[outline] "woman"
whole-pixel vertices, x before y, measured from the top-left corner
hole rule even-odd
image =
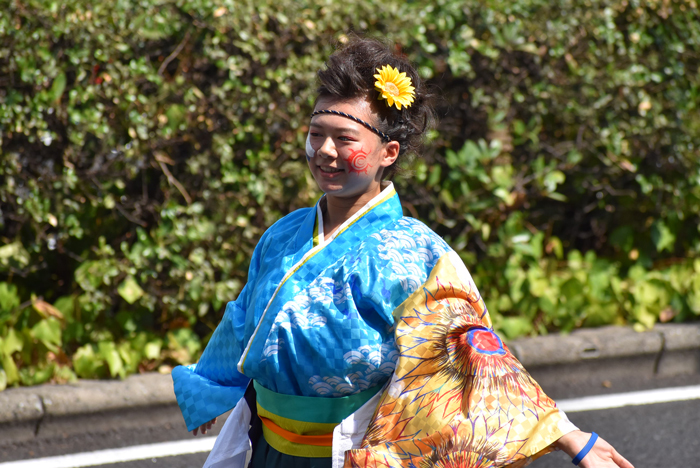
[[[324,195],[314,207],[298,210],[281,219],[265,232],[252,257],[247,284],[235,302],[229,302],[224,316],[197,365],[173,370],[176,395],[189,430],[207,432],[216,417],[234,407],[206,466],[245,466],[249,426],[261,422],[262,436],[254,438],[251,466],[445,466],[520,466],[557,447],[582,460],[581,467],[632,467],[604,440],[578,430],[541,390],[492,331],[487,309],[459,256],[436,234],[415,219],[404,217],[394,186],[384,179],[393,174],[400,159],[417,148],[433,116],[425,88],[412,65],[377,41],[355,38],[329,58],[326,69],[318,73],[320,84],[306,145],[308,166]]]

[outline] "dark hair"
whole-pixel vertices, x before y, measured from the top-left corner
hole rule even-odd
[[[390,47],[376,39],[364,38],[352,34],[347,43],[334,52],[326,63],[326,68],[319,71],[317,75],[319,80],[318,97],[344,100],[367,96],[377,104],[372,107],[379,113],[379,120],[371,123],[394,140],[400,143],[399,159],[384,171],[384,179],[393,175],[398,171],[398,163],[404,159],[405,154],[416,153],[422,143],[424,134],[432,125],[435,120],[435,113],[430,101],[431,97],[424,83],[413,66],[405,57],[393,52]],[[379,100],[379,93],[375,88],[375,79],[373,75],[384,65],[390,65],[409,76],[415,89],[414,101],[410,107],[403,107],[400,111],[393,106],[389,107]]]

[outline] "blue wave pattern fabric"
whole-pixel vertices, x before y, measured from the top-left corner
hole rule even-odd
[[[333,397],[352,395],[387,381],[393,373],[398,356],[394,338],[394,310],[425,282],[440,257],[451,250],[444,241],[419,221],[403,216],[399,199],[391,185],[325,243],[314,247],[314,226],[322,220],[317,207],[297,210],[279,221],[266,231],[254,252],[249,271],[248,283],[235,301],[228,303],[224,316],[198,363],[193,366],[178,366],[173,372],[175,392],[189,431],[235,407],[251,378],[273,392],[300,396]]]

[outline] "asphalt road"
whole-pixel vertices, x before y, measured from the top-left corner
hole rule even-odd
[[[171,468],[201,468],[206,460],[208,453],[200,453],[173,457],[166,457],[154,459],[112,464],[100,465],[100,468]]]
[[[592,411],[568,414],[573,423],[586,432],[594,431],[609,442],[637,468],[675,468],[687,468],[700,466],[700,439],[697,435],[700,431],[700,400],[687,401],[618,408],[601,411]],[[539,468],[558,468],[572,466],[569,456],[561,452],[554,452],[537,460],[529,466]]]
[[[700,454],[700,399],[686,401],[623,407],[598,411],[568,412],[569,418],[583,430],[596,432],[611,443],[638,468],[673,468],[700,467],[697,454]],[[153,425],[124,431],[98,429],[94,431],[87,426],[83,435],[58,437],[37,440],[30,443],[4,445],[0,443],[0,468],[5,461],[33,459],[58,455],[184,439],[191,440],[192,436],[186,433],[176,409],[172,416],[161,421],[153,421]],[[577,378],[573,380],[563,379],[555,385],[550,385],[544,390],[556,400],[575,398],[590,395],[598,395],[700,384],[700,374],[679,378],[642,381],[628,380],[599,382]],[[134,468],[157,467],[180,468],[201,467],[207,456],[206,452],[178,456],[153,458],[129,462],[102,464],[100,468]],[[561,452],[555,452],[536,460],[531,466],[537,468],[551,468],[572,466],[569,458]],[[214,430],[207,437],[217,434]]]
[[[569,419],[581,429],[587,432],[595,432],[610,443],[637,468],[691,468],[700,467],[700,437],[700,399],[676,402],[623,407],[596,411],[567,412]],[[611,381],[598,381],[575,376],[545,387],[545,392],[557,401],[588,396],[625,393],[644,390],[671,388],[700,384],[700,374],[662,379],[615,379]],[[569,457],[561,452],[553,452],[533,462],[530,466],[534,468],[560,468],[573,466]],[[533,377],[537,378],[537,372],[533,372]]]

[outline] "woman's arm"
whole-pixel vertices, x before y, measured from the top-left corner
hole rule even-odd
[[[580,462],[579,466],[583,468],[634,468],[632,464],[621,455],[607,442],[599,437],[591,449]],[[572,459],[578,455],[581,449],[585,447],[592,435],[592,434],[576,430],[561,437],[554,445],[569,455]]]

